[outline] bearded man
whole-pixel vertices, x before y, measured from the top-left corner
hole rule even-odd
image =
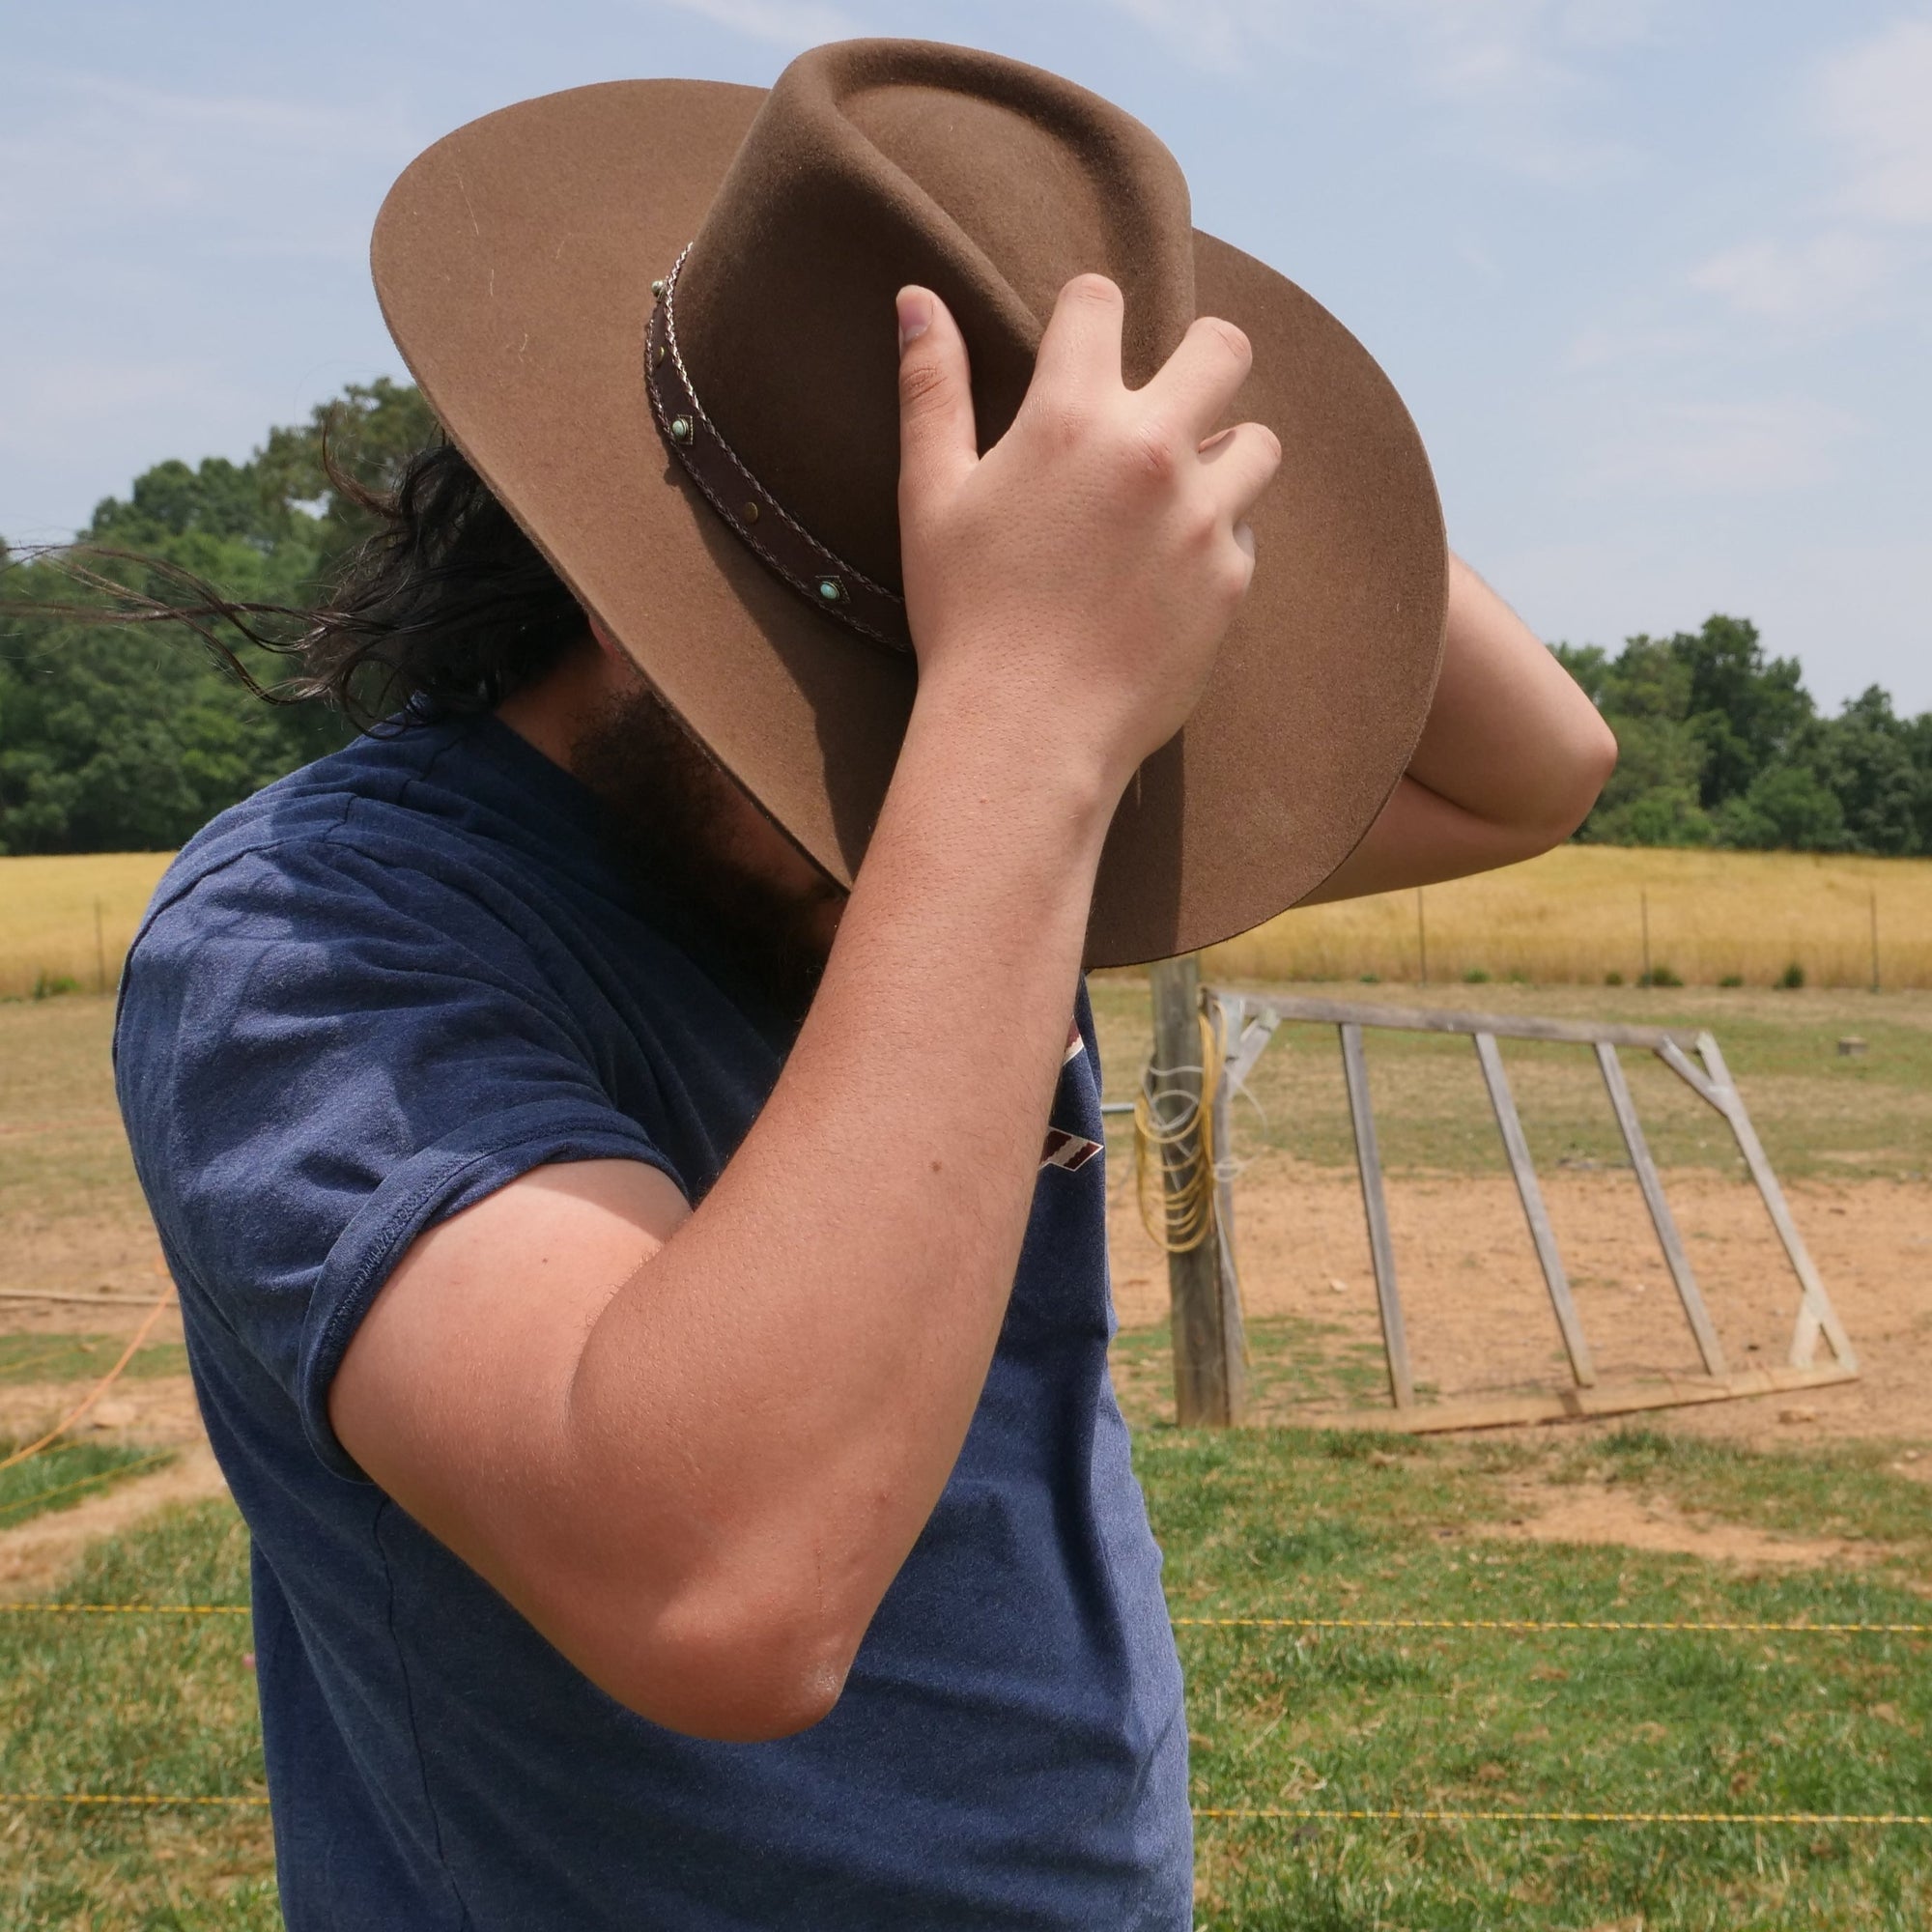
[[[1144,128],[1064,80],[960,49],[862,42],[806,55],[770,91],[635,82],[526,102],[458,132],[412,165],[383,213],[375,267],[389,324],[452,440],[410,467],[379,537],[307,640],[310,685],[388,712],[381,728],[223,815],[188,845],[160,887],[128,968],[117,1047],[122,1104],[180,1297],[208,1431],[253,1536],[255,1643],[280,1882],[291,1929],[1184,1928],[1192,1916],[1186,1724],[1157,1557],[1112,1393],[1098,1085],[1081,969],[1193,949],[1307,898],[1379,891],[1514,861],[1568,836],[1610,766],[1608,734],[1547,651],[1445,548],[1426,459],[1394,391],[1341,326],[1274,271],[1191,228],[1180,172]]]

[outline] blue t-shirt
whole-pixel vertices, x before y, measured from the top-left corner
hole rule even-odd
[[[328,1426],[328,1385],[357,1323],[399,1259],[423,1231],[541,1163],[622,1156],[656,1164],[698,1202],[751,1124],[780,1070],[789,1032],[721,961],[675,943],[604,854],[590,795],[501,724],[486,718],[365,739],[269,788],[199,834],[163,878],[127,968],[116,1045],[119,1089],[139,1172],[178,1285],[196,1388],[214,1449],[252,1533],[256,1656],[282,1898],[291,1932],[743,1931],[771,1927],[1176,1932],[1190,1922],[1191,1841],[1180,1679],[1153,1545],[1110,1381],[1103,1179],[1094,1036],[1083,996],[1010,1303],[978,1413],[943,1497],[877,1613],[836,1710],[801,1736],[755,1746],[697,1741],[652,1725],[594,1688],[493,1590],[357,1471]]]

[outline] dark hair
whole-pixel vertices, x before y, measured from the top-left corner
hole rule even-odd
[[[409,704],[435,712],[485,711],[538,678],[585,635],[585,613],[534,545],[453,444],[441,441],[409,458],[392,492],[378,494],[330,468],[339,494],[378,524],[351,555],[327,604],[309,614],[308,627],[289,648],[301,664],[298,696],[326,697],[362,727]]]
[[[97,605],[11,605],[16,613],[72,617],[98,622],[181,624],[196,633],[224,668],[257,696],[281,705],[325,699],[363,731],[389,718],[408,724],[442,714],[484,712],[539,678],[586,634],[584,611],[534,545],[454,445],[440,440],[405,460],[390,490],[372,489],[336,464],[325,441],[322,453],[337,517],[346,509],[368,532],[348,553],[320,601],[312,608],[237,600],[174,561],[87,542],[60,554],[71,579],[107,601]],[[293,674],[265,684],[231,642],[229,633],[293,663]]]

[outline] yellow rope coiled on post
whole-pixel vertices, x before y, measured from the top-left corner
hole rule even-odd
[[[1166,1254],[1188,1253],[1200,1247],[1213,1231],[1216,1179],[1213,1112],[1223,1067],[1222,1042],[1216,1028],[1204,1012],[1199,1022],[1202,1046],[1201,1084],[1198,1099],[1175,1088],[1155,1089],[1156,1078],[1194,1069],[1147,1066],[1134,1106],[1136,1199],[1141,1218],[1151,1237]],[[1165,1119],[1158,1102],[1184,1101],[1177,1119]]]

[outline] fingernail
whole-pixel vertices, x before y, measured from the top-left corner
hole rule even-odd
[[[933,298],[929,292],[917,286],[908,286],[899,292],[896,298],[899,348],[901,353],[929,327],[933,314]]]

